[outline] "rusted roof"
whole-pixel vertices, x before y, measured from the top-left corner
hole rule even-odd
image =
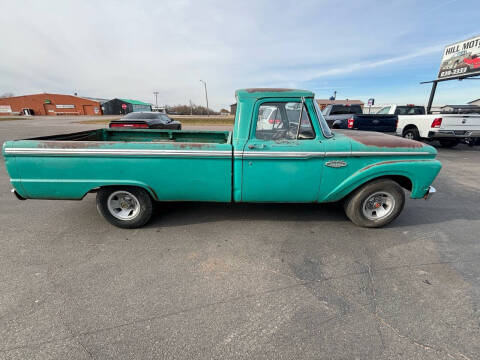
[[[312,97],[315,95],[311,91],[294,89],[274,88],[250,88],[246,89],[241,89],[236,91],[236,95],[239,97],[257,98],[274,97],[282,96],[291,97]]]

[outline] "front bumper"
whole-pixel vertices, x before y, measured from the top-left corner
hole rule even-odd
[[[428,190],[427,191],[424,196],[424,199],[427,200],[431,198],[437,191],[436,190],[433,186],[429,186]]]
[[[434,139],[441,138],[473,138],[480,137],[480,130],[440,130],[438,131],[430,131],[428,134],[428,138]]]
[[[11,191],[15,196],[18,200],[27,200],[19,194],[15,189],[11,189]]]

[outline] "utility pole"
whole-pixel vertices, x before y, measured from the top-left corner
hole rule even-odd
[[[208,98],[207,89],[206,82],[204,80],[200,80],[204,85],[206,99],[207,111],[207,116],[209,116],[209,109]]]
[[[159,92],[158,91],[154,91],[153,93],[155,97],[155,102],[157,110],[158,108],[158,96]]]
[[[190,106],[190,115],[193,115],[193,107],[191,99],[189,100]]]

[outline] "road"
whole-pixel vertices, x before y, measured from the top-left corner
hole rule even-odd
[[[111,226],[96,213],[94,195],[89,195],[82,201],[18,201],[9,192],[10,186],[2,159],[0,168],[0,359],[377,359],[479,359],[480,348],[480,150],[460,146],[452,150],[438,149],[444,167],[435,183],[438,193],[429,201],[408,199],[404,212],[394,223],[383,229],[356,228],[337,205],[271,205],[169,204],[159,206],[152,222],[143,229],[123,230]],[[0,141],[96,128],[67,120],[53,119],[0,121]]]

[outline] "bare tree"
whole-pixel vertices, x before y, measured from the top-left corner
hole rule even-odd
[[[196,105],[190,102],[190,104],[188,105],[176,105],[172,106],[166,105],[166,109],[167,113],[171,114],[184,115],[203,115],[207,114],[207,110],[209,115],[218,115],[219,113],[211,109],[206,110],[208,109],[205,107]]]

